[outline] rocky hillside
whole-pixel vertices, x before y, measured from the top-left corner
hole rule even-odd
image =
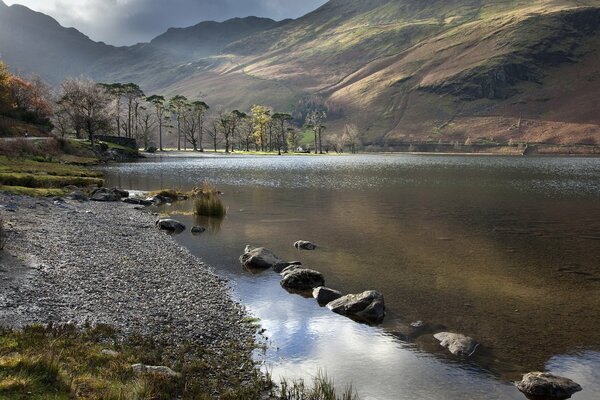
[[[308,103],[323,102],[330,110],[330,133],[350,122],[359,126],[364,144],[376,148],[390,148],[407,142],[518,141],[569,144],[581,143],[600,144],[600,117],[595,108],[600,79],[597,67],[600,61],[600,0],[331,0],[320,8],[296,20],[279,23],[267,19],[253,18],[237,19],[220,23],[202,23],[190,28],[170,30],[149,43],[126,48],[117,48],[93,42],[78,32],[60,27],[53,19],[27,11],[53,28],[38,33],[21,17],[19,36],[11,23],[16,17],[4,18],[8,12],[26,14],[24,7],[0,7],[0,52],[11,67],[58,77],[67,73],[82,71],[102,80],[137,81],[148,91],[158,91],[166,94],[181,93],[193,98],[200,92],[209,103],[244,109],[257,102],[302,114]],[[41,37],[55,37],[47,51]],[[35,62],[37,52],[52,61],[46,63]],[[37,39],[38,47],[27,45]]]

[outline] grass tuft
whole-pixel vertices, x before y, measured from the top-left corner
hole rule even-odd
[[[194,205],[194,211],[196,215],[201,216],[223,218],[226,214],[226,209],[220,198],[220,192],[213,186],[206,182],[199,188],[194,189],[194,194],[195,198]]]

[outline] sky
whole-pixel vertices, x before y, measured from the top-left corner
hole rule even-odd
[[[253,15],[277,19],[296,18],[309,12],[324,4],[327,0],[14,0],[3,0],[8,6],[17,3],[52,16],[64,26],[76,28],[94,40],[116,45],[128,45],[147,41],[164,32],[170,27],[186,27],[208,20],[222,21],[229,18]]]

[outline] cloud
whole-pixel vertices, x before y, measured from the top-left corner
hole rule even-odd
[[[64,26],[75,27],[93,39],[117,45],[131,44],[143,41],[148,41],[171,27],[187,27],[206,20],[222,21],[234,17],[242,17],[251,15],[268,17],[276,19],[295,18],[313,10],[327,1],[325,0],[175,0],[168,1],[160,0],[7,0],[7,4],[21,4],[54,17]]]

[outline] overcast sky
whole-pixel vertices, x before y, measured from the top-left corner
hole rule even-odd
[[[276,19],[295,18],[315,9],[327,0],[13,0],[3,0],[9,5],[17,3],[47,14],[55,18],[64,26],[76,28],[95,40],[117,45],[125,45],[149,40],[165,31],[170,27],[187,27],[206,20],[215,20],[220,21],[234,17],[242,17],[252,15],[268,17]]]

